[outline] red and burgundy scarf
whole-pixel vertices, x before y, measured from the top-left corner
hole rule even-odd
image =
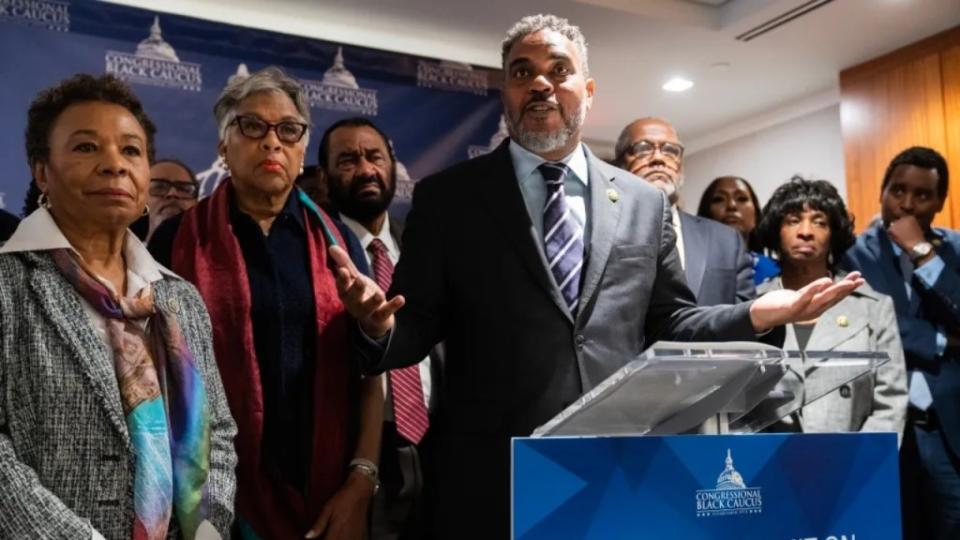
[[[309,476],[304,494],[267,474],[262,459],[262,440],[264,429],[264,402],[258,362],[255,351],[251,313],[251,294],[243,255],[230,218],[234,188],[228,178],[211,195],[185,214],[174,241],[172,253],[173,270],[196,285],[208,308],[212,320],[214,350],[232,414],[238,425],[236,444],[239,461],[238,467],[237,516],[260,537],[280,540],[302,538],[317,518],[324,504],[343,484],[354,442],[351,372],[349,364],[349,318],[338,296],[327,247],[332,244],[344,243],[331,219],[298,189],[290,195],[300,197],[307,224],[307,243],[314,295],[317,330],[313,391],[313,437]]]

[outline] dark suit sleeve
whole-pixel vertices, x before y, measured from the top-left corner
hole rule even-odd
[[[738,232],[736,235],[737,255],[737,286],[736,299],[738,303],[746,302],[756,298],[756,286],[754,280],[754,271],[752,258],[746,248],[741,236]]]
[[[925,294],[932,298],[937,308],[937,315],[943,318],[943,326],[954,332],[960,331],[960,275],[957,268],[952,266],[947,262],[947,258],[941,257],[944,262],[944,266],[935,283],[928,285],[923,279],[915,278],[914,283],[919,281],[922,285]]]
[[[898,311],[897,320],[903,348],[909,360],[913,362],[933,363],[938,355],[936,337],[939,330],[930,322],[926,320],[910,316]],[[858,244],[854,246],[846,253],[840,266],[849,271],[858,271],[865,276],[877,274],[873,272],[865,272],[864,266],[880,267],[881,262],[871,255],[866,249]],[[870,282],[871,287],[880,292],[891,293],[884,290],[884,283],[875,281]]]
[[[659,247],[657,272],[647,313],[644,331],[647,346],[661,340],[694,341],[738,340],[751,341],[757,338],[749,316],[750,302],[733,305],[724,305],[698,308],[693,293],[689,290],[676,247],[676,234],[672,226],[672,216],[666,198],[662,196],[661,242]]]
[[[362,369],[369,374],[417,364],[428,354],[432,347],[444,339],[446,330],[443,325],[447,284],[443,256],[445,231],[442,202],[435,189],[438,185],[427,178],[417,184],[403,234],[403,249],[394,273],[389,298],[401,293],[407,302],[395,315],[395,325],[385,344],[362,338],[358,344]]]
[[[358,271],[367,276],[372,277],[371,271],[367,262],[366,256],[359,240],[353,232],[341,221],[334,219],[332,220],[343,238],[346,245],[345,247],[351,259]]]
[[[151,237],[147,247],[154,259],[159,263],[169,269],[172,269],[172,256],[173,244],[181,222],[184,215],[182,213],[163,221],[156,229]]]

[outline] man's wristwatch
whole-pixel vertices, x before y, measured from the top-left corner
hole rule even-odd
[[[933,250],[933,246],[930,242],[922,241],[913,246],[910,251],[910,256],[911,260],[915,262],[929,255]]]
[[[380,485],[378,467],[372,461],[361,458],[354,458],[349,464],[349,470],[358,472],[372,482],[374,490],[374,495],[379,491]]]

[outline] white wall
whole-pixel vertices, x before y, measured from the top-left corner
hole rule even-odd
[[[745,178],[752,184],[763,205],[776,188],[795,174],[814,179],[825,179],[833,182],[845,200],[846,192],[839,105],[833,104],[826,107],[735,139],[688,154],[684,159],[685,183],[681,191],[684,208],[695,213],[703,191],[715,177],[727,175],[736,175]]]

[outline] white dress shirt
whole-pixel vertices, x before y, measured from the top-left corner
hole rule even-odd
[[[672,221],[676,235],[676,246],[681,264],[681,268],[685,270],[685,249],[683,240],[682,225],[679,213],[679,211],[675,205],[671,207]]]

